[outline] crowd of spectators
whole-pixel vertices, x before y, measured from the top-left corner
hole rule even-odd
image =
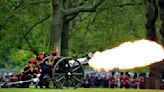
[[[137,74],[139,73],[123,72],[112,72],[108,73],[104,72],[94,72],[92,73],[87,73],[85,76],[85,77],[83,85],[84,88],[91,88],[95,87],[98,88],[96,87],[111,88],[133,88],[138,89],[136,88],[143,89],[144,89],[144,78],[147,77],[145,73]]]
[[[1,72],[0,70],[1,74],[0,72],[0,82],[10,82],[8,81],[12,82],[16,80],[17,80],[18,74],[16,71],[5,71]]]

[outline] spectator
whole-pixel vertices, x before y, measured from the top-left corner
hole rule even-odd
[[[84,78],[84,88],[89,88],[90,87],[90,83],[89,76],[87,73],[85,80]]]

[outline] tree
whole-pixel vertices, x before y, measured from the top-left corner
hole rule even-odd
[[[164,46],[164,1],[162,0],[146,0],[150,3],[149,4],[148,10],[146,15],[147,19],[146,25],[147,31],[147,39],[155,41],[157,41],[156,25],[156,23],[158,15],[158,7],[159,5],[160,17],[160,24],[161,24],[160,28],[161,40],[162,46]]]
[[[103,50],[112,48],[117,46],[124,42],[129,41],[139,40],[145,38],[146,33],[145,26],[145,5],[143,1],[144,0],[111,0],[106,2],[105,2],[99,7],[95,13],[84,13],[75,18],[71,23],[70,27],[69,28],[71,29],[69,35],[69,55],[74,56],[79,56],[77,57],[83,56],[83,55],[88,53],[88,51],[90,52],[103,51]]]
[[[164,46],[164,1],[162,0],[148,0],[149,4],[149,6],[147,16],[147,21],[146,25],[147,31],[147,38],[150,40],[157,41],[156,32],[156,28],[155,24],[158,16],[158,7],[159,5],[160,13],[160,20],[161,24],[160,28],[161,40],[163,48]],[[162,75],[164,72],[164,66],[163,68],[164,63],[162,60],[161,62],[157,62],[152,64],[149,66],[150,70],[150,77],[160,78],[164,77]],[[158,5],[157,3],[158,1]]]
[[[158,10],[157,1],[155,0],[148,0],[148,4],[149,3],[146,15],[147,19],[146,23],[147,35],[147,39],[154,41],[158,40],[157,39],[156,32],[156,26],[155,26],[158,15]]]
[[[69,22],[70,21],[75,18],[78,13],[83,12],[95,12],[97,7],[100,5],[101,5],[102,2],[106,0],[94,0],[96,1],[92,4],[94,5],[88,6],[80,6],[73,8],[69,9],[65,9],[67,8],[63,5],[66,5],[67,1],[66,3],[66,0],[52,0],[53,12],[52,27],[50,42],[50,52],[53,52],[57,50],[55,49],[58,49],[60,54],[61,50],[61,45],[62,33],[62,29],[63,31],[64,29],[63,34],[66,33],[67,35],[66,31],[67,32],[69,31],[65,28],[68,28],[65,26],[68,26]],[[67,51],[66,49],[65,51]]]
[[[158,0],[158,4],[160,9],[160,20],[161,24],[160,29],[160,33],[162,37],[161,39],[163,48],[164,46],[164,1],[162,0]]]
[[[18,52],[18,48],[22,50],[25,50],[25,53],[23,54],[27,54],[26,51],[28,51],[32,52],[30,56],[35,56],[32,54],[37,54],[35,53],[41,54],[44,50],[45,52],[49,51],[46,46],[47,46],[48,40],[47,40],[49,35],[50,25],[49,19],[51,18],[50,13],[50,0],[1,0],[0,3],[0,39],[0,61],[3,66],[3,67],[10,64],[14,66],[14,62],[18,62],[18,61],[14,55],[14,54]],[[19,61],[23,62],[24,64],[28,62],[26,62],[30,57],[23,57],[25,58]],[[18,66],[21,64],[17,64]]]

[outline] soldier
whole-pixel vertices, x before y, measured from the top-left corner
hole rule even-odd
[[[123,88],[125,86],[124,79],[124,73],[122,71],[120,74],[120,88]]]
[[[28,64],[24,67],[23,74],[24,76],[29,77],[26,79],[29,79],[33,77],[34,67],[34,63],[37,61],[33,58],[30,58],[29,60],[29,64]]]
[[[37,61],[33,58],[31,58],[30,57],[29,62],[24,68],[21,72],[19,76],[19,81],[23,81],[28,80],[34,77],[35,76],[34,73],[34,63]],[[27,87],[28,88],[30,83],[24,83],[20,86],[23,87]]]
[[[37,74],[41,73],[41,69],[42,61],[45,57],[45,55],[41,54],[37,56],[37,62],[35,64],[35,73]]]
[[[127,71],[125,74],[124,80],[125,82],[125,88],[129,88],[130,86],[130,76]]]
[[[39,65],[40,66],[42,62],[41,62],[45,57],[45,55],[43,54],[41,54],[37,56],[37,65]]]
[[[109,79],[109,82],[110,88],[114,88],[115,84],[115,79],[114,74],[116,73],[112,72],[112,74]]]
[[[135,73],[132,80],[132,87],[136,89],[138,84],[138,80],[137,73]]]
[[[139,77],[138,82],[139,80],[139,87],[140,89],[144,89],[144,74],[140,74]]]
[[[43,89],[43,82],[42,84],[43,80],[43,78],[47,73],[51,78],[52,76],[52,71],[55,59],[56,59],[56,53],[52,53],[50,57],[47,59],[46,59],[42,62],[41,69],[42,70],[41,74],[39,78],[39,80],[36,85],[36,89],[39,85],[41,89],[42,87]],[[47,87],[45,88],[48,88],[48,84],[44,85]]]

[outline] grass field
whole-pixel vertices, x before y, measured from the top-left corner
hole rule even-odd
[[[85,88],[71,89],[42,89],[28,88],[27,89],[21,88],[0,88],[0,92],[164,92],[164,90],[146,90],[132,89],[116,89],[102,88]]]

